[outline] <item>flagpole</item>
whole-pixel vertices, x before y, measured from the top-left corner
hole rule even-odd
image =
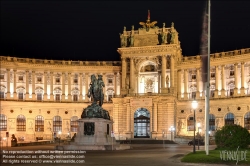
[[[208,0],[208,48],[207,52],[208,54],[207,71],[207,78],[206,87],[205,104],[205,121],[206,125],[205,140],[205,145],[206,155],[209,155],[209,118],[210,102],[210,84],[210,0]]]

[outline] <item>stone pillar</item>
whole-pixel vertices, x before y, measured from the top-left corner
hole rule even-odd
[[[14,71],[13,69],[14,74],[14,78],[13,89],[13,98],[16,99],[17,99],[16,86],[16,70],[17,72],[16,68]]]
[[[188,76],[187,69],[185,69],[184,72],[184,99],[187,100],[188,98],[188,92],[187,94],[188,86]]]
[[[127,72],[126,74],[127,70],[127,65],[126,58],[122,58],[122,76],[121,80],[122,84],[121,90],[121,94],[126,94],[126,89],[125,91],[126,87],[126,78]]]
[[[157,122],[158,121],[157,116],[157,102],[154,102],[153,105],[153,132],[157,133],[158,129]]]
[[[65,101],[65,72],[63,72],[62,75],[62,101]]]
[[[138,82],[139,78],[139,74],[138,71],[135,75],[135,86],[134,90],[135,88],[134,93],[137,94],[139,93],[138,86],[139,88],[139,80]]]
[[[221,85],[222,88],[221,93],[221,97],[225,97],[225,76],[224,78],[225,74],[225,65],[222,65],[221,68],[222,68],[221,79],[222,87]]]
[[[201,79],[200,72],[200,68],[195,69],[197,70],[196,79],[196,83],[197,89],[196,94],[196,98],[200,98],[200,77]]]
[[[89,74],[87,73],[85,73],[85,102],[89,102],[88,94],[89,84],[88,80],[89,78]]]
[[[130,107],[130,103],[127,103],[126,105],[127,119],[126,117],[127,125],[127,130],[126,128],[127,132],[127,133],[131,133],[131,114]]]
[[[134,77],[134,60],[131,56],[130,61],[130,79],[129,83],[130,87],[129,92],[132,93],[134,92],[134,86],[135,82]]]
[[[7,69],[7,99],[10,99],[10,69]]]
[[[160,93],[161,87],[161,78],[160,80],[161,76],[161,72],[159,70],[158,73],[158,93]]]
[[[53,72],[50,72],[50,101],[53,101],[54,100],[53,93]]]
[[[219,75],[218,66],[214,67],[216,68],[215,71],[215,85],[214,98],[218,98],[218,93],[219,79]]]
[[[118,95],[117,94],[117,73],[115,71],[114,76],[114,96]]]
[[[164,54],[162,57],[162,65],[161,80],[161,93],[163,93],[163,89],[165,88],[166,77],[165,79],[166,75],[166,57]]]
[[[83,98],[82,91],[82,73],[79,74],[80,88],[79,87],[80,91],[79,102],[82,102]]]
[[[177,72],[177,78],[178,76],[177,81],[178,79],[177,84],[178,91],[177,89],[178,93],[178,98],[180,101],[181,97],[181,83],[182,83],[181,79],[182,81],[181,76],[181,72],[180,68]]]
[[[32,71],[32,100],[36,100],[35,87],[35,71]]]
[[[44,74],[44,100],[47,101],[47,71],[45,71]]]
[[[106,94],[107,80],[106,73],[102,73],[103,77],[103,81],[105,85],[105,87],[103,87],[104,101],[107,102],[107,92]]]
[[[71,88],[71,73],[68,73],[68,101],[72,101]]]
[[[25,100],[29,100],[29,70],[26,70],[26,76],[25,74],[26,79],[25,83],[26,81],[26,89]]]
[[[234,96],[238,96],[238,63],[235,63],[234,66],[234,77],[235,85],[234,92]]]
[[[171,58],[170,71],[170,87],[173,88],[174,88],[174,65],[175,61],[174,63],[175,60],[172,54]]]
[[[244,96],[245,94],[245,86],[244,88],[245,80],[244,67],[245,63],[243,62],[241,62],[241,86],[240,90],[241,96]]]

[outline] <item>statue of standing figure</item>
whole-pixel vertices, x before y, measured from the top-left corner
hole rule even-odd
[[[163,31],[161,34],[161,44],[165,44],[166,35]]]
[[[171,31],[171,36],[170,43],[173,44],[175,43],[175,33],[173,28]]]
[[[132,34],[132,32],[129,38],[129,46],[132,47],[134,46],[134,36]]]

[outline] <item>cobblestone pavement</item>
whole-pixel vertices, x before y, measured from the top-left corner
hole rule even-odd
[[[85,158],[80,158],[86,162],[82,164],[74,164],[70,163],[66,164],[50,164],[46,162],[46,166],[52,165],[73,166],[77,166],[81,165],[86,166],[199,166],[227,166],[220,164],[203,164],[183,163],[179,160],[183,157],[182,156],[192,151],[192,147],[185,145],[165,145],[164,149],[162,145],[156,145],[150,144],[152,145],[146,144],[141,145],[132,145],[132,148],[128,150],[111,151],[86,151]],[[11,151],[24,150],[22,151],[29,150],[35,151],[40,150],[54,150],[56,145],[41,145],[39,146],[34,146],[12,147],[2,147],[2,150],[7,150]],[[9,165],[18,166],[44,166],[45,164],[41,163],[31,164],[19,164],[15,163],[11,164],[0,163],[1,166]],[[59,160],[63,158],[57,159],[52,159],[52,161]],[[210,150],[214,148],[214,146],[210,146]],[[203,147],[200,148],[203,150]],[[21,158],[26,159],[27,158]]]

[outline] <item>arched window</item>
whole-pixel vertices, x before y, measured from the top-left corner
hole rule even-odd
[[[4,114],[0,114],[0,131],[7,131],[7,118]]]
[[[78,88],[76,87],[72,89],[71,93],[73,97],[73,101],[77,102],[79,99],[78,100],[80,92]]]
[[[54,98],[55,96],[54,100],[59,102],[60,100],[61,102],[61,97],[62,91],[60,87],[56,87],[54,90],[54,96],[55,94]]]
[[[250,112],[247,112],[244,117],[244,127],[248,130],[250,130]]]
[[[43,88],[41,87],[37,87],[35,91],[35,93],[37,97],[37,101],[42,101],[43,99]]]
[[[192,85],[190,88],[190,96],[191,94],[190,98],[192,99],[195,99],[196,97],[196,92],[197,90],[196,85]]]
[[[209,131],[215,131],[215,116],[213,114],[209,114]]]
[[[78,117],[77,116],[73,116],[70,121],[70,131],[73,132],[77,132],[78,128],[78,121],[77,123]]]
[[[25,89],[23,86],[19,86],[18,88],[17,86],[17,92],[18,96],[17,96],[19,100],[23,100],[24,99]]]
[[[53,119],[53,131],[56,132],[62,131],[62,120],[60,116],[55,116]]]
[[[194,119],[193,115],[190,115],[187,120],[187,131],[194,131]]]
[[[230,113],[226,113],[228,114],[225,116],[225,125],[235,124],[234,123],[234,114]]]
[[[18,115],[17,118],[17,131],[26,131],[26,119],[24,115]]]
[[[35,131],[38,132],[43,132],[44,130],[44,120],[43,116],[39,115],[37,117],[36,115],[35,122]]]

